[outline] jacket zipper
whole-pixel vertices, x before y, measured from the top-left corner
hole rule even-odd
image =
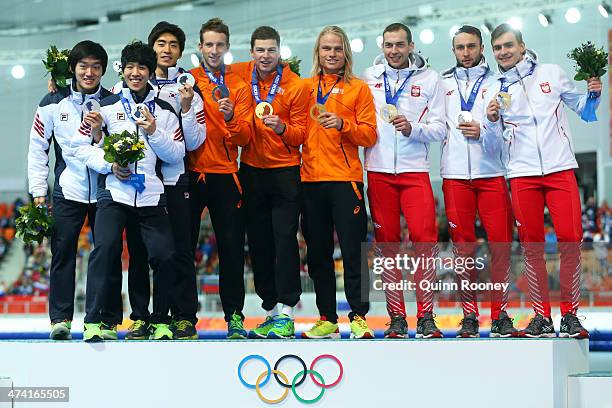
[[[398,140],[398,133],[396,129],[394,129],[394,175],[397,175],[397,160]],[[399,70],[397,70],[396,73],[396,78],[397,76],[395,87],[393,92],[397,92],[397,87],[399,83]],[[398,101],[399,103],[399,99],[398,97]]]
[[[88,167],[86,166],[85,165],[85,170],[87,175],[88,185],[88,204],[91,204],[91,179]],[[81,109],[81,123],[83,120],[83,113]],[[93,143],[93,134],[92,136],[92,145]]]
[[[470,139],[464,137],[466,141],[467,152],[468,164],[468,178],[471,182],[472,179],[471,170],[471,164],[470,143]],[[466,69],[466,76],[465,93],[467,97],[468,95],[469,83],[469,69]]]
[[[137,196],[138,192],[135,188],[134,202],[134,206],[136,209],[137,205]],[[139,138],[139,130],[137,124],[136,126],[136,133],[138,140]],[[134,174],[137,174],[137,171],[138,161],[135,162],[135,167]]]
[[[344,156],[345,161],[348,167],[351,168],[351,167],[348,160],[347,156],[344,149],[343,144],[344,143],[340,142],[340,146]]]
[[[231,162],[231,158],[230,157],[229,151],[226,145],[226,141],[224,137],[223,141],[223,145],[227,156],[228,161]]]
[[[529,108],[530,108],[534,123],[536,128],[535,129],[536,144],[538,153],[541,171],[541,175],[544,175],[544,172],[542,154],[540,148],[538,134],[538,124],[537,119],[530,100],[528,95],[526,89],[523,79],[521,79],[520,82],[524,92]]]

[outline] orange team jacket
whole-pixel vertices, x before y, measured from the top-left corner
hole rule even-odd
[[[242,149],[240,161],[257,168],[276,168],[300,165],[300,147],[306,138],[306,122],[308,114],[308,90],[304,85],[303,80],[290,70],[288,65],[284,65],[278,91],[272,103],[274,114],[279,116],[286,125],[285,131],[280,135],[270,128],[264,125],[263,121],[254,115],[256,103],[253,98],[251,88],[252,76],[254,61],[233,64],[228,67],[228,71],[239,75],[249,86],[249,94],[252,100],[252,115],[254,123],[255,131],[249,144]],[[265,80],[259,79],[260,100],[265,101],[276,74],[276,72]]]
[[[312,119],[309,114],[307,125],[307,137],[302,149],[301,181],[306,182],[339,181],[348,181],[363,182],[362,164],[359,155],[359,146],[369,147],[374,145],[377,137],[376,128],[376,112],[371,92],[367,84],[358,78],[353,78],[350,83],[340,80],[335,86],[325,104],[326,111],[335,113],[343,119],[343,126],[340,131],[334,128],[328,129],[323,128],[316,119]],[[309,109],[317,102],[317,95],[319,76],[303,80],[308,84],[310,92]],[[323,75],[321,81],[322,95],[326,95],[338,79],[337,75]]]
[[[235,74],[225,73],[225,84],[230,91],[230,98],[234,103],[234,116],[229,122],[225,122],[223,114],[218,110],[218,103],[212,99],[212,91],[216,85],[210,80],[202,66],[190,70],[195,79],[197,85],[202,93],[206,123],[206,141],[196,150],[188,153],[188,159],[189,169],[199,173],[235,173],[238,169],[237,159],[238,155],[238,146],[248,145],[253,133],[252,114],[252,99],[250,95],[250,89],[244,81]]]

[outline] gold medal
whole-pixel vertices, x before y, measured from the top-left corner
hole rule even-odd
[[[270,103],[266,102],[261,102],[256,105],[255,110],[255,115],[260,119],[262,119],[264,115],[272,115],[274,111],[273,107]]]
[[[395,118],[398,114],[398,110],[397,110],[396,106],[389,104],[384,104],[380,110],[380,115],[382,119],[386,122],[391,123]]]
[[[230,92],[228,88],[224,85],[217,85],[212,91],[212,99],[216,102],[217,102],[221,99],[230,97]]]
[[[313,120],[317,120],[318,122],[318,116],[323,113],[326,112],[326,107],[322,104],[318,103],[314,105],[313,105],[310,110],[310,116]]]
[[[498,92],[495,97],[501,108],[503,110],[509,109],[511,105],[511,96],[509,93],[505,92]]]

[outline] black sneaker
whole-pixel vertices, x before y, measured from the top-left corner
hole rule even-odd
[[[181,320],[176,322],[173,332],[173,339],[178,340],[198,340],[198,334],[194,325],[190,321],[186,320]]]
[[[547,318],[540,314],[536,314],[532,319],[526,328],[520,332],[521,337],[538,338],[544,337],[547,338],[552,338],[556,337],[553,323],[551,319]]]
[[[519,333],[517,329],[513,325],[513,321],[508,315],[506,311],[501,311],[499,314],[498,319],[492,321],[490,336],[492,338],[500,338],[517,337]]]
[[[559,337],[567,338],[584,339],[589,338],[589,333],[582,325],[579,318],[575,315],[571,313],[566,313],[561,320],[560,328]]]
[[[461,329],[457,331],[456,338],[473,338],[480,337],[479,332],[479,323],[476,314],[473,312],[465,315],[461,322]]]
[[[442,338],[443,336],[442,332],[438,329],[435,323],[434,316],[431,312],[427,312],[422,317],[418,319],[417,324],[416,338],[422,338],[426,339],[431,338]]]
[[[388,323],[389,327],[384,333],[384,338],[404,338],[408,337],[408,325],[405,317],[400,315],[396,315],[391,317],[391,321],[392,322]]]
[[[125,337],[126,340],[148,340],[151,333],[150,329],[150,325],[143,320],[137,320],[132,324],[128,330]]]

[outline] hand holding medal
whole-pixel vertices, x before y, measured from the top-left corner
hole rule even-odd
[[[178,87],[179,95],[179,101],[181,106],[181,110],[185,113],[190,110],[194,95],[194,91],[193,87],[195,84],[195,79],[192,74],[186,72],[178,76],[177,82],[180,86]]]
[[[138,104],[134,113],[135,123],[142,128],[145,132],[149,134],[153,134],[156,130],[156,122],[155,118],[151,113],[148,108],[145,104]]]

